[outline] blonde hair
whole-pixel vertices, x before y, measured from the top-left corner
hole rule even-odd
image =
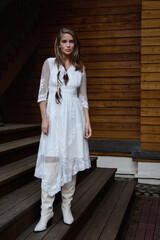
[[[79,71],[83,71],[83,65],[80,59],[80,44],[75,32],[72,29],[68,28],[61,28],[59,31],[55,40],[54,46],[55,58],[56,56],[55,62],[59,68],[60,64],[61,65],[65,67],[65,65],[61,49],[59,47],[60,42],[62,35],[63,34],[67,34],[65,33],[72,35],[72,36],[74,39],[74,41],[75,45],[74,50],[71,54],[70,59],[71,64],[75,67],[76,71],[79,70]]]

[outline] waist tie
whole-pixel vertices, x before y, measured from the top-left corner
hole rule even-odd
[[[61,87],[61,93],[63,98],[63,95],[66,95],[77,96],[77,88],[65,88]],[[52,93],[54,93],[55,94],[57,90],[57,87],[53,87],[53,86],[49,88],[49,92]]]

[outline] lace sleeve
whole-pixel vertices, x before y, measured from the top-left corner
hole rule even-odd
[[[38,103],[42,101],[46,101],[47,99],[48,92],[49,82],[50,72],[48,60],[45,60],[44,65],[43,63],[42,70],[40,80],[40,84],[39,88],[38,97],[37,101]]]
[[[86,74],[85,67],[83,67],[82,78],[81,86],[79,87],[78,96],[81,101],[82,104],[84,108],[89,108],[88,104],[87,91],[87,79]]]

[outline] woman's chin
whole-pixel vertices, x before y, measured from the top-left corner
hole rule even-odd
[[[69,55],[73,52],[71,51],[67,51],[62,53],[65,55]]]

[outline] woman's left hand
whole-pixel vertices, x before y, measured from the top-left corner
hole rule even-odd
[[[87,140],[90,136],[91,138],[92,132],[92,131],[90,123],[86,123],[85,130],[85,136],[84,136]]]

